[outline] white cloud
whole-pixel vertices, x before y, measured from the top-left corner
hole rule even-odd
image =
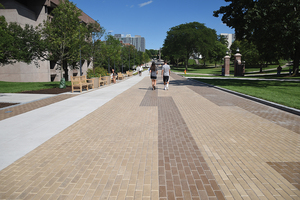
[[[140,6],[138,7],[142,7],[150,4],[154,1],[151,0],[149,1],[138,5]]]

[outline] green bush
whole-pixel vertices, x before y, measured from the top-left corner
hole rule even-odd
[[[93,71],[93,69],[88,69],[87,73],[87,77],[89,78],[96,77],[100,77],[101,74],[101,76],[105,76],[107,75],[107,71],[102,67],[95,67]]]

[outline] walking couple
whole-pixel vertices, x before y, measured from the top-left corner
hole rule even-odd
[[[170,89],[168,88],[169,84],[170,68],[170,67],[167,63],[167,61],[165,61],[163,66],[162,69],[162,73],[164,85],[164,90]],[[152,81],[152,90],[155,90],[156,88],[156,81],[158,72],[156,67],[155,62],[152,62],[152,64],[150,68],[150,77]]]

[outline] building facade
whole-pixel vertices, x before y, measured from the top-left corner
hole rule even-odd
[[[123,43],[127,43],[133,45],[137,50],[138,51],[145,52],[145,38],[140,36],[141,35],[135,35],[135,37],[131,37],[131,36],[132,35],[128,34],[124,37],[123,35],[119,34],[115,34],[114,36],[115,38],[120,40]]]
[[[24,27],[26,23],[35,27],[38,25],[43,23],[44,20],[47,20],[48,16],[55,7],[59,4],[59,0],[0,0],[0,2],[6,9],[0,9],[0,16],[4,16],[7,22],[16,22]],[[0,66],[0,81],[21,82],[43,82],[58,81],[61,79],[61,75],[60,71],[57,66],[53,62],[49,61],[34,60],[31,64],[27,64],[23,62],[19,62],[12,64]],[[86,14],[82,12],[80,19],[85,23],[91,23],[96,22]],[[89,67],[91,67],[91,63],[84,61],[82,65],[82,71],[84,75]],[[73,70],[69,69],[69,76],[74,76],[79,75],[79,69]]]

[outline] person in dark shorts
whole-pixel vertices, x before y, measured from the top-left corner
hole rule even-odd
[[[152,62],[152,64],[150,68],[150,77],[152,81],[152,90],[155,90],[156,88],[156,86],[157,72],[158,74],[157,69],[155,63],[156,62]]]
[[[168,90],[169,89],[168,85],[169,87],[169,81],[170,71],[170,67],[167,63],[167,61],[164,61],[164,64],[162,68],[162,73],[164,85],[164,90]]]

